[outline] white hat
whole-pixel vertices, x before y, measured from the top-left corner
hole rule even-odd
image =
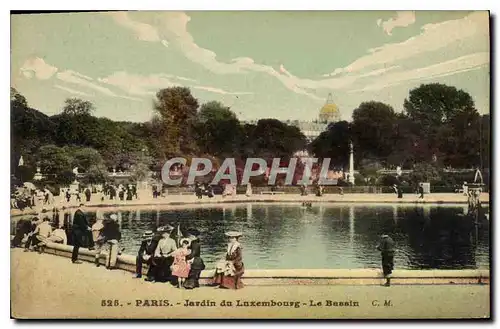
[[[225,235],[229,237],[241,237],[242,235],[242,233],[237,231],[228,231],[230,232],[226,232]]]
[[[110,215],[110,219],[114,221],[118,220],[118,218],[117,214],[114,214],[114,213]]]

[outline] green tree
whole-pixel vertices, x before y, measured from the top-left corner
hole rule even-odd
[[[237,120],[236,114],[230,110],[230,107],[226,107],[221,103],[217,101],[209,101],[211,102],[203,103],[198,114],[198,122],[204,123],[210,120],[217,121],[233,120]]]
[[[245,153],[243,157],[257,157],[272,158],[277,157],[284,158],[291,157],[296,151],[305,149],[307,144],[306,138],[301,131],[297,127],[286,124],[276,119],[262,119],[257,122],[257,125],[245,125],[243,133],[245,137],[242,147]]]
[[[28,104],[26,98],[18,92],[15,88],[11,87],[10,90],[10,95],[11,107],[15,106],[27,108],[28,106]]]
[[[234,157],[238,156],[238,152],[241,141],[242,133],[242,128],[235,114],[219,102],[212,101],[202,105],[198,114],[198,120],[196,127],[198,148],[203,153],[209,154],[221,157],[228,156]]]
[[[431,182],[440,180],[440,176],[439,169],[435,166],[429,163],[417,163],[414,168],[410,175],[410,180],[415,184],[422,182]]]
[[[469,110],[474,109],[474,103],[472,97],[466,92],[451,86],[437,83],[423,84],[416,88],[411,90],[408,98],[404,102],[404,108],[410,119],[420,124],[423,129],[441,124],[453,118],[457,113]]]
[[[87,116],[92,115],[95,110],[95,107],[93,103],[89,101],[76,98],[67,98],[65,102],[63,109],[63,114],[73,116],[83,116],[81,115]]]
[[[454,87],[436,83],[424,84],[410,91],[409,96],[404,102],[404,110],[410,120],[419,128],[418,132],[417,149],[415,153],[420,161],[432,161],[456,167],[468,167],[480,162],[479,152],[479,120],[477,111],[474,106],[474,102],[470,94]]]
[[[354,141],[353,142],[356,148],[356,159],[375,158],[386,165],[388,156],[393,152],[397,117],[392,107],[386,104],[379,102],[371,101],[362,103],[353,111],[352,132]]]
[[[58,147],[54,145],[45,145],[40,148],[37,153],[37,158],[38,162],[43,174],[48,175],[52,177],[58,177],[66,175],[66,171],[71,171],[72,156],[68,153],[66,149]]]
[[[197,110],[199,105],[197,99],[193,97],[189,89],[184,87],[170,87],[157,92],[154,104],[154,110],[159,116],[162,126],[159,132],[163,134],[158,137],[166,157],[172,157],[177,155],[190,154],[196,153],[196,144],[194,138],[193,127],[196,121]]]
[[[331,165],[336,167],[345,168],[349,162],[350,142],[352,137],[351,133],[350,124],[346,121],[341,121],[329,125],[328,129],[320,134],[317,138],[313,140],[310,146],[312,152],[316,157],[323,158],[331,158]]]

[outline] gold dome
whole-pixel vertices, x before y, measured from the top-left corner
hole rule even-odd
[[[320,122],[321,121],[333,122],[340,121],[340,112],[336,104],[332,103],[328,103],[330,104],[325,104],[321,109],[319,115]]]

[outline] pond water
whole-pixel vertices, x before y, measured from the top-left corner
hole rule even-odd
[[[464,215],[464,206],[434,206],[392,205],[372,206],[322,204],[307,208],[291,204],[247,204],[174,210],[122,210],[118,212],[122,233],[122,245],[125,249],[124,253],[135,255],[140,245],[143,231],[167,224],[177,227],[180,223],[181,231],[191,227],[201,230],[202,256],[209,269],[224,255],[227,241],[224,232],[230,230],[243,231],[242,243],[245,267],[251,269],[327,268],[336,269],[374,268],[380,266],[380,253],[375,249],[381,232],[387,231],[396,242],[395,267],[401,269],[456,269],[489,267],[489,221],[481,219],[478,225]],[[92,222],[96,214],[88,212]]]

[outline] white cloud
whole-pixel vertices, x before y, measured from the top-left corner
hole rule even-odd
[[[57,79],[70,83],[83,86],[100,92],[103,94],[113,97],[122,98],[137,101],[143,101],[140,99],[127,96],[118,95],[109,89],[105,87],[99,85],[94,82],[92,78],[82,75],[76,72],[69,70],[61,72],[57,73]]]
[[[377,20],[377,25],[382,27],[387,35],[392,35],[392,30],[397,27],[406,27],[411,25],[415,23],[416,19],[415,18],[415,12],[411,11],[402,11],[398,12],[395,18],[391,18],[386,21],[382,21],[381,19]]]
[[[485,52],[482,52],[460,57],[440,63],[427,66],[393,73],[385,75],[382,79],[378,79],[375,83],[368,85],[363,88],[355,90],[353,92],[373,90],[378,90],[405,82],[417,80],[426,80],[465,72],[477,69],[489,64],[489,53]]]
[[[168,75],[160,74],[155,74],[147,76],[135,75],[122,71],[120,72],[116,72],[109,76],[104,78],[99,78],[98,81],[120,88],[131,94],[140,95],[149,95],[154,94],[157,89],[169,87],[176,85],[170,80]],[[149,90],[154,88],[154,91]]]
[[[107,88],[98,85],[88,80],[89,79],[81,78],[77,73],[76,75],[74,71],[69,70],[57,73],[57,79],[70,83],[71,83],[83,86],[92,89],[96,90],[100,92],[109,96],[116,96],[116,94]]]
[[[228,95],[247,95],[252,94],[254,93],[248,92],[229,92],[222,89],[208,86],[192,86],[193,89],[197,89],[215,93],[219,94]]]
[[[386,44],[380,47],[374,48],[369,50],[370,54],[361,57],[356,60],[346,67],[337,69],[331,75],[336,75],[340,73],[353,73],[374,66],[386,64],[406,59],[448,47],[454,43],[472,38],[482,38],[488,43],[489,24],[489,20],[487,12],[474,12],[463,18],[454,20],[450,20],[438,23],[423,25],[421,33],[402,42]]]
[[[104,83],[120,88],[130,94],[139,95],[154,95],[158,89],[176,86],[184,85],[194,89],[202,90],[225,95],[238,95],[253,94],[248,92],[231,92],[215,87],[198,85],[191,83],[181,83],[175,80],[179,80],[191,82],[196,82],[195,80],[188,78],[175,76],[167,74],[153,74],[145,76],[141,75],[127,73],[127,72],[122,71],[120,72],[116,72],[109,76],[104,78],[99,78],[98,81]]]
[[[68,92],[72,94],[74,94],[84,96],[91,96],[90,94],[80,91],[66,87],[59,85],[56,84],[54,87]]]
[[[126,12],[112,12],[106,14],[112,16],[115,21],[119,24],[133,31],[138,39],[144,41],[154,42],[161,41],[157,30],[151,25],[131,20]]]
[[[447,53],[452,54],[459,44],[471,40],[479,40],[488,43],[489,21],[488,12],[474,12],[463,18],[423,26],[421,33],[402,42],[386,44],[369,50],[367,54],[357,59],[347,66],[342,68],[338,68],[330,74],[324,75],[322,79],[307,79],[296,77],[281,65],[278,71],[270,66],[255,63],[253,59],[246,57],[235,58],[228,63],[218,61],[215,53],[196,44],[192,35],[188,32],[187,27],[190,17],[184,12],[165,12],[160,14],[158,30],[168,40],[168,44],[180,49],[188,59],[217,74],[243,74],[249,72],[260,72],[276,78],[287,88],[295,93],[304,95],[319,102],[325,100],[310,91],[323,90],[334,90],[356,88],[366,79],[377,77],[384,77],[405,66],[401,61],[424,55],[433,60],[428,54],[443,49],[447,49]],[[377,22],[388,34],[396,27],[407,26],[414,23],[414,13],[398,13],[397,18]],[[452,74],[460,69],[455,67],[444,65],[439,67],[440,74]],[[129,21],[134,22],[123,12],[120,17]],[[455,64],[468,66],[467,62],[462,60]],[[439,68],[431,65],[429,70]]]
[[[48,64],[41,58],[36,57],[34,58],[27,59],[23,65],[20,69],[21,72],[26,78],[31,79],[34,75],[37,79],[42,80],[46,80],[51,78],[59,69]]]

